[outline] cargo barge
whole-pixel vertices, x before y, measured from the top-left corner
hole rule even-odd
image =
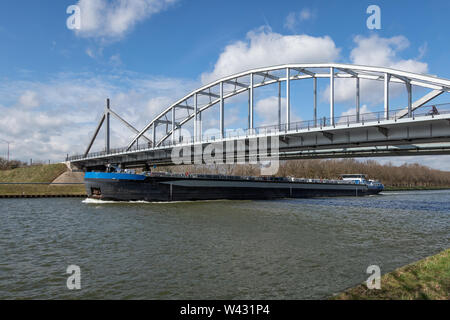
[[[252,177],[198,174],[177,174],[153,172],[146,172],[139,174],[127,170],[119,172],[85,172],[85,184],[88,197],[101,200],[128,201],[182,201],[205,200],[246,200],[290,198],[332,197],[343,196],[363,196],[373,194],[377,194],[383,190],[383,185],[376,181],[366,180],[365,175],[343,175],[343,180],[325,180],[273,177]]]

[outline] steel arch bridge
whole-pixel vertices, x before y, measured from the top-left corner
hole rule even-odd
[[[417,143],[411,148],[424,154],[439,153],[450,153],[450,146],[443,146],[443,142],[450,142],[450,105],[440,106],[426,106],[435,98],[450,91],[450,80],[427,75],[414,73],[387,68],[334,63],[321,63],[319,64],[290,64],[254,69],[222,78],[193,91],[169,106],[139,131],[123,119],[109,107],[109,99],[101,120],[84,154],[68,158],[69,161],[85,166],[114,162],[127,164],[149,162],[171,163],[167,159],[167,152],[176,145],[193,145],[211,142],[211,137],[205,137],[202,133],[202,114],[212,107],[218,105],[219,135],[214,137],[215,142],[230,140],[247,139],[260,136],[274,136],[283,138],[280,153],[281,158],[366,156],[411,154],[404,148],[394,147]],[[258,128],[254,126],[254,89],[270,85],[278,85],[278,124],[270,127]],[[291,81],[313,79],[313,119],[309,121],[291,122]],[[248,94],[248,127],[245,133],[237,136],[225,131],[225,101],[239,94]],[[378,113],[362,114],[360,103],[360,80],[369,80],[382,83],[384,88],[384,111]],[[335,83],[337,79],[354,79],[355,114],[344,118],[335,116]],[[110,149],[109,123],[111,115],[122,122],[136,134],[125,148],[118,149]],[[317,80],[322,78],[329,79],[329,118],[317,118]],[[406,105],[400,110],[390,110],[390,88],[391,84],[404,84],[408,99]],[[103,123],[106,123],[105,150],[95,153],[89,153]],[[182,139],[181,129],[193,124],[193,137],[187,141]],[[429,92],[413,102],[413,86],[428,89]],[[138,146],[139,139],[145,139],[147,143],[146,147]],[[349,149],[362,146],[367,147],[366,151]],[[282,83],[284,83],[285,100],[282,104]],[[161,126],[166,129],[159,136],[156,131]],[[380,146],[388,148],[381,152]],[[281,118],[283,108],[285,117]],[[428,144],[422,147],[417,144]],[[150,138],[145,135],[150,133]]]

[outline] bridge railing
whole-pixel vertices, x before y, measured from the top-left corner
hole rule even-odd
[[[356,114],[352,114],[335,117],[333,126],[331,119],[325,117],[314,120],[309,120],[294,122],[286,124],[261,126],[251,129],[243,129],[227,130],[224,139],[238,138],[245,138],[253,136],[269,135],[282,133],[303,131],[305,130],[331,128],[344,125],[361,124],[380,122],[386,120],[398,120],[397,114],[404,111],[405,107],[401,109],[390,110],[387,118],[384,111],[379,111],[360,114],[359,119],[357,118]],[[158,146],[154,148],[148,143],[144,144],[135,144],[132,148],[128,149],[126,147],[110,149],[109,153],[102,151],[89,153],[86,157],[83,155],[78,155],[67,157],[66,161],[74,161],[84,159],[100,157],[128,152],[169,148],[174,146],[194,144],[194,138],[186,139],[182,138],[177,141],[167,140],[163,142]],[[433,117],[440,114],[450,114],[450,103],[439,104],[423,106],[412,111],[411,119],[423,116],[429,116]],[[222,140],[218,135],[203,135],[198,142],[209,143]]]

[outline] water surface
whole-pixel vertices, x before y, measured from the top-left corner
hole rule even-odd
[[[269,201],[218,201],[163,203],[86,203],[78,198],[26,199],[0,199],[0,299],[65,299],[259,299],[323,299],[366,280],[366,270],[369,265],[380,265],[382,274],[450,247],[450,190],[435,191],[386,192],[382,195],[359,198],[292,199]],[[81,267],[81,291],[68,290],[66,269],[71,263]]]

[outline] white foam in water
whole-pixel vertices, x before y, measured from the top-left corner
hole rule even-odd
[[[82,203],[91,204],[118,204],[122,203],[122,204],[126,203],[127,204],[168,204],[179,203],[194,202],[198,203],[199,202],[204,202],[223,201],[227,201],[225,200],[207,200],[187,201],[157,201],[151,202],[142,200],[134,201],[121,201],[103,200],[88,198],[86,198],[86,199],[82,201]]]
[[[91,204],[99,204],[116,203],[121,203],[118,201],[110,201],[95,199],[90,198],[86,198],[86,199],[82,201],[82,203]]]
[[[156,202],[150,202],[141,200],[137,201],[122,201],[104,200],[95,199],[89,198],[87,198],[81,202],[88,204],[105,204],[124,203],[135,203],[139,204],[146,203],[158,203]],[[165,202],[160,202],[163,203]]]
[[[380,193],[380,195],[402,195],[409,194],[407,195],[419,194],[423,194],[420,191],[422,190],[405,190],[401,192],[397,192],[385,191]],[[423,191],[428,191],[430,193],[435,190],[425,190]]]

